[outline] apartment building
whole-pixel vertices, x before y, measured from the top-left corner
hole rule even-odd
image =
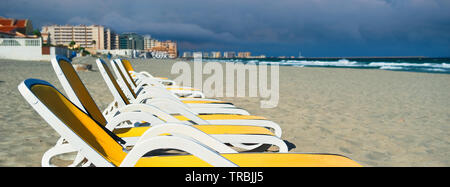
[[[185,58],[192,58],[193,57],[192,52],[190,52],[186,51],[188,52],[183,52],[183,53],[182,57]]]
[[[223,57],[226,58],[235,58],[235,52],[224,52],[224,53]]]
[[[211,58],[221,58],[222,57],[221,52],[219,52],[213,51],[215,52],[211,52]]]
[[[249,52],[238,52],[238,58],[250,58],[251,57],[251,53]]]
[[[75,42],[75,46],[86,48],[90,48],[96,50],[111,49],[115,49],[118,45],[118,39],[115,33],[110,29],[103,26],[97,25],[89,25],[91,26],[83,25],[49,25],[47,26],[43,26],[41,32],[48,38],[44,38],[45,41],[49,41],[53,45],[62,45],[67,46],[73,41]]]
[[[150,48],[156,47],[156,42],[159,42],[155,39],[150,37],[152,36],[148,35],[145,35],[143,39],[144,41],[144,50],[150,51],[152,49]]]
[[[131,49],[140,50],[144,50],[144,38],[140,35],[136,33],[128,32],[126,33],[124,33],[120,34],[119,39],[119,48],[122,49]]]
[[[162,41],[154,40],[152,44],[151,45],[150,51],[161,52],[167,52],[169,58],[176,58],[178,57],[177,44],[176,42],[168,40],[166,41]]]
[[[106,27],[104,37],[105,45],[105,49],[110,50],[115,49],[119,49],[119,35],[112,31],[111,29],[107,28]]]

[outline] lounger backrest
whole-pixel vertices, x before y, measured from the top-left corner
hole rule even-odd
[[[102,113],[89,93],[87,89],[79,77],[77,73],[69,60],[63,57],[58,56],[52,59],[52,64],[58,78],[71,101],[72,101],[80,108],[101,124],[106,125],[106,120]]]
[[[124,67],[127,72],[135,72],[134,68],[132,66],[130,61],[125,59],[120,59]],[[150,77],[151,78],[155,78],[152,75],[148,74],[145,75]],[[164,78],[160,77],[158,78],[166,79],[168,78]]]
[[[99,159],[98,154],[110,163],[111,163],[117,166],[122,162],[126,155],[121,145],[113,138],[111,134],[106,131],[101,124],[99,124],[93,119],[70,101],[55,88],[47,82],[34,79],[27,79],[18,87],[24,97],[43,118],[64,138],[68,140],[70,144],[84,153],[94,154],[94,158],[86,157],[90,160],[94,160],[94,165]],[[81,141],[75,137],[79,136],[83,141]],[[95,153],[98,153],[97,158]]]
[[[125,59],[120,59],[122,62],[124,66],[124,67],[128,72],[133,71],[134,71],[133,67],[131,65],[130,61],[129,61]]]
[[[117,59],[116,62],[118,66],[120,71],[124,74],[126,79],[133,87],[134,89],[137,86],[135,81],[133,79],[129,71],[133,71],[133,69],[129,61],[125,59]],[[130,69],[132,70],[127,70]]]
[[[134,89],[131,86],[126,79],[124,75],[120,69],[116,61],[114,60],[112,60],[111,63],[111,65],[116,73],[117,79],[124,84],[123,90],[124,89],[128,89],[123,91],[130,94],[135,98],[137,97],[135,91],[134,93]]]
[[[103,78],[107,84],[116,101],[119,102],[119,105],[124,106],[125,106],[131,103],[130,102],[123,91],[121,89],[113,75],[111,71],[105,62],[101,59],[97,59],[96,61]]]

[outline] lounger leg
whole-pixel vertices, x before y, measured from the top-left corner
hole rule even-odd
[[[89,166],[90,164],[89,160],[87,163],[81,164],[85,159],[85,158],[82,154],[78,153],[72,164],[68,165],[68,167],[86,166]]]
[[[265,145],[273,145],[278,147],[279,151],[277,152],[281,152],[283,153],[288,152],[288,148],[285,142],[281,139],[274,136],[262,135],[213,135],[214,138],[216,138],[222,142],[230,143],[232,145],[236,147],[245,149],[249,151],[255,150],[260,148],[267,147],[266,149],[269,148]],[[254,144],[252,145],[242,144],[241,142],[247,142],[250,144]]]
[[[57,145],[51,148],[47,151],[44,154],[41,161],[41,165],[44,167],[56,167],[56,166],[50,163],[52,158],[58,155],[64,154],[67,153],[75,152],[78,151],[68,144],[57,144]]]
[[[231,145],[238,148],[245,149],[247,151],[255,150],[257,148],[263,146],[263,144],[248,144],[236,143],[232,143]]]

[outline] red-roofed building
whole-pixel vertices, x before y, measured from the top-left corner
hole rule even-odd
[[[0,17],[0,33],[2,33],[2,37],[4,33],[8,35],[12,34],[16,37],[26,37],[33,34],[33,27],[31,23],[31,20],[25,19],[20,19],[6,18]]]
[[[28,60],[41,60],[48,61],[57,55],[69,57],[68,56],[71,52],[68,48],[64,47],[43,46],[42,38],[38,36],[33,34],[33,28],[30,20],[26,19],[18,19],[6,18],[0,17],[0,59]]]

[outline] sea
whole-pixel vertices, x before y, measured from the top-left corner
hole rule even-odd
[[[390,71],[406,71],[411,72],[434,73],[439,73],[450,74],[450,57],[442,58],[437,58],[419,57],[417,58],[288,58],[290,59],[282,58],[274,58],[252,59],[235,58],[231,59],[203,59],[203,61],[226,62],[230,62],[235,63],[240,62],[245,64],[249,63],[275,65],[284,66],[307,67],[316,67],[339,68],[349,68],[372,69],[376,69]]]

